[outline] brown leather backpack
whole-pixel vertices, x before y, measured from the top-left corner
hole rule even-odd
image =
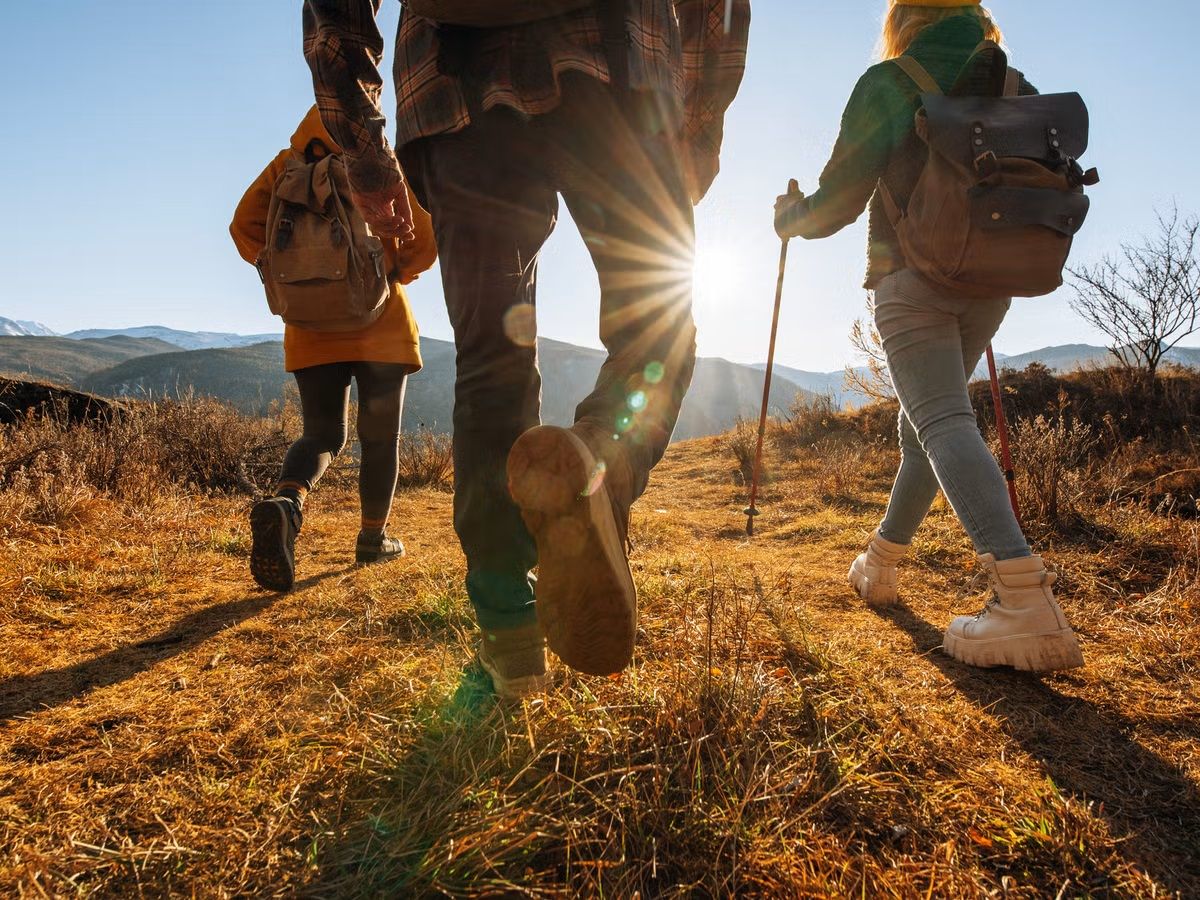
[[[383,314],[390,290],[382,241],[372,234],[361,214],[350,201],[350,189],[343,157],[326,154],[317,159],[310,151],[305,158],[290,159],[272,191],[267,220],[267,242],[256,263],[272,312],[289,324],[316,331],[354,331],[370,325]]]
[[[1086,220],[1090,203],[1082,189],[1099,181],[1095,169],[1084,172],[1076,160],[1087,150],[1089,120],[1087,109],[1078,93],[1018,96],[1019,72],[1009,67],[1002,97],[946,97],[930,74],[910,55],[893,60],[923,92],[915,131],[928,148],[928,160],[905,209],[901,209],[884,182],[879,183],[880,194],[910,268],[959,296],[981,298],[1046,295],[1060,287],[1073,238]],[[1003,54],[995,43],[985,41],[972,55],[988,50]]]

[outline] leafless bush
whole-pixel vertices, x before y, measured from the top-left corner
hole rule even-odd
[[[399,486],[403,488],[429,487],[446,490],[452,488],[453,464],[452,441],[450,436],[422,428],[414,433],[406,433],[401,436],[399,454]]]
[[[726,449],[733,457],[737,465],[733,475],[735,482],[740,485],[748,485],[752,481],[757,444],[757,425],[739,417],[733,429],[722,438]]]
[[[886,358],[880,334],[874,324],[874,293],[867,293],[867,317],[853,321],[849,337],[851,344],[862,364],[858,367],[847,366],[845,370],[845,384],[847,388],[866,397],[872,402],[894,400],[896,395],[887,366]]]
[[[861,496],[863,484],[863,446],[834,440],[822,442],[813,448],[813,457],[816,462],[815,481],[821,499],[827,502],[837,502],[853,499]]]
[[[775,433],[775,440],[783,449],[794,450],[811,447],[831,435],[843,431],[845,426],[844,417],[837,408],[832,398],[826,395],[807,397],[801,394],[793,403],[786,418],[778,423]]]
[[[101,497],[128,503],[145,504],[179,489],[218,493],[259,493],[275,478],[294,426],[282,410],[274,418],[250,418],[215,400],[188,397],[181,400],[130,404],[106,422],[76,423],[52,410],[0,428],[0,488],[6,510],[28,523],[60,525],[75,520],[90,499]]]
[[[1200,260],[1197,256],[1200,233],[1200,220],[1195,217],[1181,218],[1177,205],[1167,214],[1157,214],[1158,232],[1143,238],[1139,244],[1122,244],[1120,256],[1108,256],[1094,266],[1070,270],[1076,295],[1070,304],[1079,315],[1111,339],[1110,352],[1127,368],[1140,370],[1153,377],[1166,353],[1200,327]]]
[[[1025,517],[1048,524],[1058,524],[1065,513],[1071,510],[1082,494],[1083,468],[1098,442],[1096,432],[1089,425],[1060,416],[1051,420],[1042,414],[1034,418],[1019,420],[1011,427],[1012,450],[1017,476],[1018,495]]]

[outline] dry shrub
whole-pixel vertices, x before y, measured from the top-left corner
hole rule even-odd
[[[1030,518],[1048,524],[1059,524],[1066,513],[1073,511],[1083,492],[1083,468],[1098,442],[1095,431],[1089,425],[1060,416],[1050,421],[1042,414],[1030,420],[1017,421],[1010,429],[1014,464],[1017,474],[1017,487],[1023,513]]]
[[[790,451],[812,447],[828,436],[846,431],[846,415],[840,412],[831,397],[823,395],[808,397],[801,395],[793,403],[786,418],[778,423],[775,433],[775,440],[784,449]]]
[[[0,495],[0,517],[11,523],[21,522],[58,527],[65,527],[85,520],[94,494],[87,482],[83,464],[59,449],[36,451],[11,477]]]
[[[251,418],[216,400],[189,397],[179,400],[129,404],[107,422],[72,423],[64,410],[52,410],[0,428],[0,505],[6,513],[6,524],[26,523],[61,526],[79,521],[91,501],[102,498],[141,507],[180,490],[222,494],[237,493],[257,494],[275,477],[295,424],[283,410],[273,418]]]
[[[739,485],[749,485],[753,477],[757,444],[757,425],[740,417],[732,430],[723,436],[722,441],[724,447],[732,456],[738,466],[733,472],[733,481]],[[760,478],[766,478],[765,465],[760,473]]]
[[[814,479],[821,499],[828,503],[834,503],[857,500],[863,492],[864,468],[863,445],[834,439],[824,441],[813,448],[813,458],[816,464]]]
[[[431,487],[441,490],[451,490],[453,477],[453,457],[451,436],[422,428],[416,432],[402,434],[399,447],[399,470],[398,485],[403,488]]]

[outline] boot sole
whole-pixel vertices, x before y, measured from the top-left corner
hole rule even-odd
[[[363,565],[369,565],[402,558],[406,556],[406,551],[402,550],[398,552],[389,554],[382,554],[371,551],[366,551],[356,550],[356,564]]]
[[[875,608],[889,608],[898,605],[898,588],[893,585],[885,585],[872,582],[866,573],[859,570],[856,561],[851,567],[847,575],[847,581],[868,605]]]
[[[944,637],[943,649],[951,657],[966,664],[982,668],[1008,666],[1021,671],[1041,672],[1071,669],[1083,666],[1084,661],[1076,636],[1069,627],[1054,632],[1018,635],[982,640],[973,640],[946,633]]]
[[[592,484],[597,463],[585,444],[568,429],[542,426],[524,433],[511,450],[507,468],[510,492],[536,542],[539,561],[535,596],[537,616],[551,650],[572,668],[587,674],[608,675],[623,671],[632,661],[636,628],[636,590],[605,486]]]
[[[482,668],[492,680],[493,690],[496,696],[504,700],[521,700],[531,696],[543,693],[548,689],[551,683],[551,677],[548,672],[540,675],[532,675],[513,678],[505,678],[499,674],[491,663],[480,653],[477,657]]]
[[[289,529],[288,512],[279,502],[263,501],[255,504],[250,513],[250,523],[252,539],[250,566],[252,577],[263,588],[278,592],[288,592],[293,588],[295,576],[294,558],[288,546],[287,534]]]

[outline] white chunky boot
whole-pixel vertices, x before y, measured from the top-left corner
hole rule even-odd
[[[873,533],[865,551],[856,558],[849,571],[847,581],[869,605],[875,607],[888,607],[896,604],[898,597],[896,565],[909,551],[909,546],[891,542],[881,538],[878,529]]]
[[[978,667],[1010,666],[1017,669],[1036,672],[1075,668],[1083,665],[1083,657],[1076,638],[1051,590],[1057,575],[1047,570],[1041,558],[1037,556],[997,561],[990,553],[978,557],[988,573],[994,595],[985,608],[975,616],[962,616],[953,620],[944,636],[944,650],[956,660]]]

